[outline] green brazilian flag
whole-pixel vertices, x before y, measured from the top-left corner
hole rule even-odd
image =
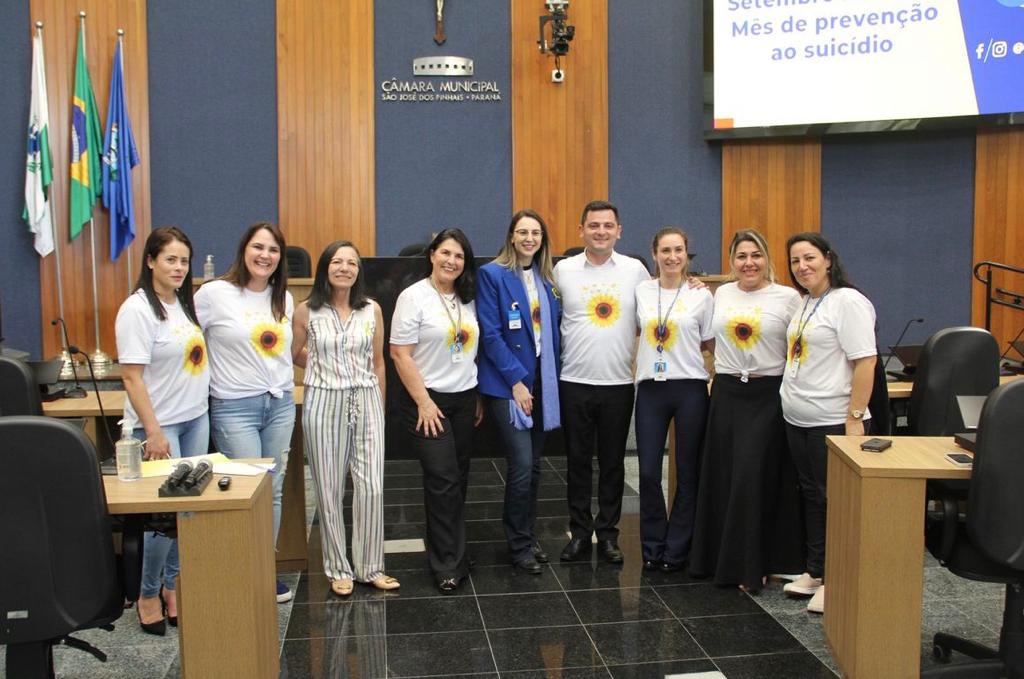
[[[70,193],[70,240],[76,238],[82,230],[83,224],[91,219],[93,207],[102,191],[100,149],[102,139],[100,122],[87,65],[85,50],[84,25],[80,30],[76,60],[71,132]]]

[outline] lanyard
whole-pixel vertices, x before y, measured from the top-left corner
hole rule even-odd
[[[456,303],[457,313],[457,320],[453,317],[449,308],[449,304],[446,300],[444,296],[437,287],[431,277],[428,277],[430,284],[434,289],[449,320],[453,329],[454,345],[461,345],[462,336],[461,331],[461,304]],[[455,294],[457,299],[457,292]]]
[[[673,308],[677,300],[684,283],[680,283],[663,319],[661,309],[661,286],[659,280],[658,287],[657,310],[657,315],[656,338],[658,341],[657,351],[661,354],[664,350],[664,341],[667,337],[667,323]]]
[[[804,314],[806,311],[810,298],[810,293],[807,297],[798,322],[798,330],[792,346],[792,358],[798,362],[802,353],[802,337],[806,326],[816,312],[823,301],[831,291],[830,286],[821,297],[819,297],[810,314],[804,320]]]

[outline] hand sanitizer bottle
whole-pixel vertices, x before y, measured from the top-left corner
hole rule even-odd
[[[117,472],[118,479],[122,481],[133,481],[141,478],[142,442],[133,436],[133,429],[126,421],[121,420],[122,432],[121,439],[116,442],[115,449]]]

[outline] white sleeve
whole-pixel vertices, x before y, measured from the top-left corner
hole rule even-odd
[[[836,331],[839,344],[849,360],[853,360],[875,355],[877,351],[874,332],[875,314],[872,304],[861,294],[851,290],[854,294],[844,295],[843,303],[836,318]]]
[[[389,343],[396,345],[414,345],[419,343],[419,334],[422,317],[422,305],[418,301],[414,293],[408,288],[398,296],[393,315]]]
[[[290,322],[294,314],[294,299],[292,294],[290,291],[286,291],[285,300],[285,314],[289,322]]]
[[[702,295],[703,307],[701,314],[698,320],[699,324],[700,337],[702,342],[713,339],[715,335],[713,328],[714,299],[710,292],[706,288],[702,291],[706,294]],[[681,284],[686,285],[685,280]]]
[[[120,307],[115,324],[116,343],[119,363],[146,365],[151,363],[152,351],[159,322],[145,298],[133,295]],[[136,301],[140,299],[146,302],[145,306]]]
[[[796,315],[800,305],[801,297],[796,291],[789,288],[784,289],[789,290],[793,293],[787,296],[788,298],[784,313],[784,319],[787,326],[795,315]]]
[[[201,328],[205,331],[213,319],[213,301],[211,298],[213,294],[213,288],[209,287],[215,283],[211,282],[201,286],[194,296],[194,305],[198,321]]]

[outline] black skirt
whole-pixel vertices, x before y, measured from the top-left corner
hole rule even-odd
[[[788,452],[779,392],[782,377],[752,378],[745,384],[736,376],[720,374],[714,377],[703,452],[690,571],[697,576],[713,576],[716,585],[743,585],[753,590],[761,589],[762,577],[770,573],[801,573],[804,568],[804,539],[797,477]]]

